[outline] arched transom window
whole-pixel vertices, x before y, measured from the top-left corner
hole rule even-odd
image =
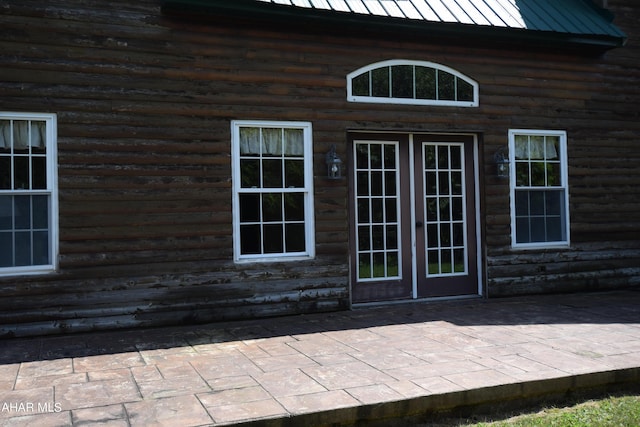
[[[478,83],[459,72],[448,67],[436,63],[424,61],[390,60],[372,64],[359,69],[347,75],[347,99],[351,102],[385,103],[471,107],[478,107]]]

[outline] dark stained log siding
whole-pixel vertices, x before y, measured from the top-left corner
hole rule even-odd
[[[48,276],[0,277],[0,335],[23,335],[213,320],[346,309],[349,302],[347,180],[333,182],[325,179],[324,154],[334,142],[343,161],[349,158],[346,136],[348,129],[479,133],[480,139],[481,215],[485,285],[489,296],[623,287],[640,283],[640,49],[634,0],[610,0],[617,24],[629,35],[628,46],[598,56],[509,47],[486,46],[394,34],[359,34],[348,29],[331,30],[232,21],[224,17],[187,17],[161,13],[159,1],[66,1],[9,0],[0,7],[0,111],[55,112],[58,116],[60,271]],[[230,121],[238,119],[309,121],[313,123],[316,225],[316,258],[310,261],[267,264],[234,264],[232,248]],[[509,128],[559,129],[568,131],[572,248],[558,250],[518,251],[511,250],[508,183],[494,177],[493,153],[506,143]],[[480,83],[480,108],[466,108],[357,104],[346,102],[346,74],[365,65],[394,57],[442,63],[471,77]]]

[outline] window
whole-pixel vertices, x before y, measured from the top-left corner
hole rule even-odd
[[[569,245],[569,225],[566,146],[566,132],[560,131],[509,130],[509,148],[511,168],[511,202],[512,240],[514,247],[543,247],[553,245]]]
[[[0,275],[8,275],[43,272],[55,270],[57,255],[57,204],[56,143],[56,116],[49,114],[0,113]]]
[[[236,261],[264,261],[284,259],[304,259],[314,257],[314,232],[312,148],[312,124],[305,122],[265,122],[233,121],[232,128],[234,238],[234,256]]]
[[[403,104],[472,107],[478,106],[478,85],[475,81],[448,67],[436,63],[421,61],[392,60],[372,64],[350,73],[347,77],[347,99],[351,102],[386,103]]]

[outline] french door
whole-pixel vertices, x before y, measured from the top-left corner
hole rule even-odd
[[[354,303],[478,294],[478,283],[474,151],[475,138],[470,135],[403,134],[376,134],[352,133],[349,138],[352,149],[351,210],[352,297]]]

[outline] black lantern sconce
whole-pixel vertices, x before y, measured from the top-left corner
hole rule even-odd
[[[509,162],[508,156],[506,153],[506,147],[501,147],[494,155],[494,160],[496,165],[496,169],[497,177],[502,178],[509,178]]]
[[[340,179],[342,176],[342,160],[337,156],[335,144],[332,144],[330,151],[326,154],[327,174],[328,179]]]

